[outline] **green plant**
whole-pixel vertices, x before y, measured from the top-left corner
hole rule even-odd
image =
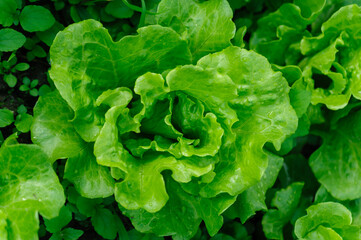
[[[29,69],[29,64],[25,63],[17,63],[17,58],[15,52],[14,52],[9,56],[8,60],[1,61],[0,64],[0,77],[2,74],[3,78],[3,81],[5,81],[9,87],[14,88],[17,82],[17,78],[14,74],[18,71],[25,71]]]
[[[23,83],[19,88],[20,91],[28,92],[31,96],[37,97],[39,94],[38,88],[37,90],[36,87],[37,86],[39,81],[37,79],[31,80],[27,77],[24,77],[23,79]]]
[[[346,0],[239,0],[146,0],[138,1],[56,0],[49,2],[32,0],[30,4],[19,4],[15,12],[7,11],[14,20],[0,19],[0,24],[11,28],[19,19],[22,30],[28,31],[26,40],[9,28],[0,30],[0,50],[25,46],[17,52],[35,65],[50,62],[48,85],[42,84],[46,74],[33,75],[30,68],[18,89],[0,88],[1,93],[22,95],[26,101],[10,96],[0,106],[0,239],[119,239],[130,240],[144,239],[159,240],[164,238],[202,240],[270,239],[351,240],[361,239],[361,190],[357,183],[361,181],[361,140],[360,63],[361,41],[359,35],[361,19],[361,2]],[[46,21],[38,22],[34,13],[39,13]],[[7,0],[1,3],[8,8],[14,2]],[[11,42],[6,34],[14,35],[18,41]],[[37,100],[33,109],[28,100]],[[53,18],[43,9],[51,9]],[[16,63],[6,70],[10,74]]]
[[[17,110],[17,114],[18,113],[15,120],[15,126],[17,130],[23,133],[25,133],[29,131],[33,121],[33,117],[29,114],[28,115],[27,110],[25,106],[24,105],[20,105]]]

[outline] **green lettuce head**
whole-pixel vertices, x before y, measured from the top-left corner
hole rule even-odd
[[[88,20],[71,25],[57,35],[50,51],[52,67],[50,73],[58,92],[40,99],[34,111],[35,122],[32,131],[33,141],[42,146],[50,146],[45,152],[54,157],[69,158],[65,170],[65,175],[83,196],[94,197],[114,195],[123,213],[131,218],[133,224],[138,231],[155,233],[160,236],[172,235],[177,239],[190,238],[195,234],[201,221],[204,221],[210,235],[216,234],[223,222],[222,213],[233,204],[237,196],[260,180],[267,167],[268,159],[271,155],[263,150],[264,143],[271,142],[278,150],[285,138],[297,129],[297,115],[289,103],[289,85],[280,72],[274,72],[266,58],[254,52],[229,45],[234,33],[234,26],[231,22],[232,14],[227,1],[213,0],[202,3],[191,1],[174,0],[166,6],[185,6],[169,10],[169,14],[173,16],[172,21],[167,21],[166,10],[162,11],[158,20],[159,25],[151,25],[138,29],[138,35],[127,36],[115,43],[98,21]],[[209,22],[198,22],[191,14],[213,12],[215,17]],[[51,115],[49,104],[60,106],[67,112],[55,116]],[[220,24],[228,24],[224,34],[218,33],[212,37]],[[64,144],[71,144],[68,152],[59,153]],[[85,184],[87,179],[91,179],[90,184]],[[82,170],[81,163],[87,167]],[[203,28],[198,31],[199,23]]]

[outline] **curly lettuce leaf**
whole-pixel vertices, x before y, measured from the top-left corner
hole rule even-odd
[[[259,181],[267,166],[267,156],[263,151],[263,147],[266,142],[272,142],[278,150],[285,138],[296,130],[297,126],[297,117],[295,112],[291,106],[288,94],[289,88],[286,80],[282,77],[281,73],[273,71],[267,59],[256,53],[235,47],[230,47],[218,53],[209,55],[201,59],[198,64],[206,69],[215,69],[219,72],[227,74],[237,86],[237,97],[229,102],[228,106],[235,112],[238,120],[232,126],[231,134],[227,133],[227,136],[234,134],[236,139],[230,144],[225,145],[219,152],[220,162],[215,169],[216,175],[213,181],[205,186],[200,193],[204,196],[212,197],[222,192],[227,192],[232,195],[238,194]]]
[[[64,177],[74,184],[77,190],[82,196],[90,198],[107,197],[113,194],[114,188],[114,181],[110,174],[109,170],[105,167],[97,164],[93,152],[93,147],[82,139],[77,133],[71,121],[74,116],[74,112],[60,95],[58,91],[54,91],[44,96],[40,97],[34,109],[34,121],[31,129],[31,133],[33,142],[41,147],[48,155],[53,162],[60,158],[68,158],[65,168]],[[110,102],[110,96],[106,99]]]
[[[113,195],[114,189],[114,180],[111,176],[109,169],[103,166],[99,166],[93,153],[93,146],[87,146],[75,156],[69,158],[66,163],[64,171],[64,178],[68,180],[73,183],[76,189],[83,197],[92,198],[98,198],[102,197],[105,198]]]
[[[85,141],[95,141],[104,120],[104,109],[95,109],[95,100],[102,92],[115,87],[133,87],[136,78],[147,71],[160,72],[176,66],[189,63],[191,56],[186,42],[180,39],[179,35],[171,29],[155,25],[145,27],[138,29],[138,35],[125,37],[114,43],[108,32],[99,22],[92,20],[87,20],[76,24],[71,25],[57,35],[51,47],[50,52],[52,67],[50,71],[50,75],[61,95],[75,112],[74,125],[77,131]]]
[[[349,114],[348,116],[339,120],[335,128],[327,132],[322,132],[321,135],[323,142],[320,148],[313,153],[310,158],[309,163],[318,181],[336,198],[342,200],[351,200],[361,197],[361,190],[356,183],[361,181],[361,174],[359,169],[361,158],[360,138],[361,130],[360,122],[361,120],[361,111],[357,111]]]
[[[307,215],[302,217],[297,220],[295,224],[295,228],[294,232],[299,239],[320,240],[333,239],[337,240],[338,239],[343,240],[359,239],[361,236],[360,226],[352,225],[352,218],[351,213],[346,207],[339,203],[331,202],[318,203],[320,204],[313,205],[307,209]]]
[[[361,83],[359,71],[360,72],[359,60],[361,49],[361,43],[359,37],[359,28],[361,20],[361,7],[357,5],[353,4],[341,8],[330,17],[322,26],[322,32],[319,36],[313,37],[306,37],[302,40],[300,45],[302,53],[307,56],[299,65],[302,66],[304,78],[303,83],[304,87],[312,93],[312,104],[316,104],[321,103],[326,105],[329,109],[336,110],[343,108],[346,106],[351,96],[361,100],[360,87]]]
[[[338,202],[342,204],[350,210],[352,214],[353,224],[354,225],[361,225],[361,198],[349,201],[341,201],[335,198],[328,192],[324,186],[320,186],[315,195],[315,198],[314,203],[328,202],[332,201],[333,202]]]
[[[12,143],[12,136],[0,147],[0,236],[6,237],[2,239],[38,239],[39,220],[38,213],[47,218],[53,218],[57,216],[61,208],[65,202],[65,198],[63,189],[56,174],[53,169],[47,155],[38,146]]]
[[[193,62],[195,62],[205,55],[221,50],[231,45],[230,40],[235,36],[235,25],[232,20],[233,14],[231,9],[227,0],[217,0],[203,1],[201,2],[193,0],[162,0],[158,5],[157,23],[161,25],[170,27],[180,34],[183,39],[187,40],[191,52],[193,57]]]
[[[250,47],[266,57],[272,63],[281,65],[288,64],[296,64],[301,56],[299,44],[303,36],[310,35],[306,29],[306,28],[317,16],[323,8],[326,1],[324,0],[313,0],[299,1],[295,0],[294,4],[290,3],[284,3],[278,10],[259,19],[257,23],[258,27],[252,35],[250,42]]]
[[[167,203],[160,211],[153,213],[148,212],[142,209],[136,210],[132,210],[122,209],[124,214],[132,219],[132,223],[137,230],[141,232],[151,233],[155,233],[160,236],[173,236],[173,239],[189,239],[195,235],[202,220],[204,220],[209,233],[212,236],[216,234],[223,224],[223,218],[220,214],[235,201],[235,198],[230,196],[220,196],[214,199],[201,198],[190,194],[184,191],[179,184],[174,181],[169,177],[165,177],[165,181],[169,194],[169,199]]]
[[[31,134],[33,143],[39,145],[49,156],[52,162],[58,159],[71,157],[76,155],[85,148],[84,142],[76,132],[71,121],[74,116],[73,110],[68,105],[60,95],[58,91],[55,91],[44,96],[40,97],[33,110],[34,115],[33,124],[31,128]]]
[[[268,166],[261,179],[256,185],[252,186],[239,195],[236,202],[229,208],[226,213],[228,217],[235,218],[239,217],[242,223],[244,223],[258,211],[262,210],[266,211],[268,209],[265,202],[266,198],[266,194],[267,190],[273,186],[276,180],[283,163],[283,159],[274,154],[268,153]]]

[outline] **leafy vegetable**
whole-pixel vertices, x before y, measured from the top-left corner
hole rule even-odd
[[[351,225],[352,221],[351,213],[342,204],[331,202],[325,202],[312,206],[307,209],[307,215],[298,219],[295,226],[295,233],[298,238],[305,239],[356,239],[360,238],[360,226]]]
[[[361,131],[360,44],[361,0],[143,0],[139,1],[65,0],[42,1],[2,0],[0,4],[0,154],[0,240],[37,239],[67,240],[86,239],[158,240],[171,238],[176,240],[297,239],[361,239],[361,191],[357,184],[360,180],[360,137]]]
[[[326,133],[322,133],[322,137],[324,141],[322,145],[310,158],[310,165],[317,178],[332,195],[338,199],[343,200],[353,200],[361,197],[360,191],[355,182],[358,182],[360,177],[358,167],[360,159],[360,150],[358,146],[359,139],[361,112],[357,111],[342,119],[338,122],[334,129]]]
[[[17,143],[13,136],[4,143],[0,149],[0,184],[1,188],[0,195],[0,213],[2,225],[0,235],[7,239],[8,237],[12,239],[33,239],[37,238],[37,234],[39,221],[38,212],[45,218],[53,218],[57,216],[65,201],[63,189],[45,153],[36,145],[25,145]]]

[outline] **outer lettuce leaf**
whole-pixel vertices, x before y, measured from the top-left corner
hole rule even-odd
[[[278,209],[269,209],[263,217],[262,222],[263,230],[267,238],[272,239],[284,239],[283,234],[283,227],[290,221],[294,214],[299,203],[301,197],[302,189],[304,184],[299,182],[295,182],[289,186],[285,189],[280,189],[282,190],[277,191],[273,199],[272,198],[271,206]]]
[[[104,110],[95,108],[95,100],[102,92],[111,88],[122,86],[133,87],[136,78],[147,71],[160,72],[173,67],[190,62],[190,55],[187,44],[172,29],[154,25],[138,29],[139,36],[127,36],[114,43],[108,32],[100,23],[93,20],[87,20],[76,24],[71,25],[57,35],[50,50],[52,66],[50,75],[61,95],[75,112],[74,125],[77,131],[85,141],[95,141],[104,120]]]
[[[159,211],[155,213],[150,213],[141,209],[139,210],[129,210],[123,209],[124,214],[131,218],[134,226],[139,232],[153,232],[161,236],[167,236],[172,235],[174,239],[189,239],[196,234],[197,230],[202,219],[204,220],[210,235],[214,235],[219,230],[223,223],[223,218],[219,215],[236,200],[235,198],[230,196],[222,196],[212,199],[201,198],[187,193],[181,188],[179,184],[167,177],[165,177],[167,188],[169,192],[169,200],[165,206]]]
[[[221,50],[231,45],[230,40],[234,37],[235,31],[235,25],[232,20],[233,15],[232,10],[226,0],[213,0],[200,2],[193,0],[162,0],[158,5],[157,23],[163,26],[168,26],[172,28],[181,35],[183,39],[187,40],[191,52],[193,57],[193,62],[208,54]]]
[[[341,201],[335,198],[327,191],[325,187],[321,186],[316,193],[315,198],[315,203],[327,202],[331,201],[334,202],[338,202],[342,204],[350,210],[352,214],[353,224],[354,225],[361,225],[361,198],[349,201]]]
[[[325,202],[312,206],[307,209],[307,215],[300,218],[296,221],[295,226],[295,232],[296,236],[300,239],[320,240],[327,239],[349,239],[347,240],[356,239],[360,239],[361,235],[360,226],[351,225],[352,221],[351,213],[346,207],[339,203],[331,202]]]
[[[238,196],[237,201],[229,209],[226,213],[228,217],[235,218],[239,217],[242,223],[244,223],[252,216],[258,211],[262,210],[267,211],[267,207],[265,202],[266,198],[266,191],[273,186],[276,180],[283,163],[283,159],[270,153],[268,155],[268,164],[267,168],[262,177],[260,181],[255,185],[246,190]]]
[[[10,137],[2,146],[0,150],[0,224],[0,236],[7,237],[2,239],[38,239],[39,220],[38,213],[47,218],[55,218],[59,213],[60,208],[65,204],[65,198],[63,189],[49,161],[47,156],[38,146],[34,145],[15,144],[11,145],[12,137]]]
[[[351,200],[361,197],[361,190],[357,184],[361,179],[361,174],[359,169],[361,152],[360,143],[361,125],[360,127],[361,115],[361,111],[357,111],[338,121],[335,129],[324,133],[322,133],[323,143],[319,149],[311,155],[309,163],[317,179],[335,198],[342,200]]]
[[[346,106],[352,94],[356,99],[361,99],[360,89],[360,68],[359,63],[361,44],[359,33],[361,18],[361,7],[354,5],[349,5],[339,9],[336,13],[331,16],[329,20],[322,25],[322,34],[316,37],[307,37],[303,39],[300,46],[303,54],[307,56],[300,64],[304,72],[304,78],[303,83],[306,89],[312,92],[312,104],[322,103],[332,110],[340,109]],[[324,86],[320,85],[325,78],[329,78],[327,81],[331,82],[330,86]]]
[[[226,73],[237,86],[237,97],[228,104],[236,114],[239,120],[232,127],[232,133],[227,133],[227,136],[234,134],[236,139],[231,144],[227,144],[224,148],[220,150],[220,162],[215,169],[216,175],[213,181],[205,186],[200,193],[204,196],[212,197],[222,192],[227,192],[232,195],[238,194],[259,181],[267,166],[267,156],[262,149],[266,142],[272,142],[277,149],[279,149],[286,136],[294,132],[297,126],[297,116],[290,104],[288,94],[289,88],[286,81],[279,72],[273,72],[270,65],[265,58],[255,53],[240,49],[236,47],[230,47],[219,53],[209,55],[201,59],[198,64],[206,69],[215,69],[219,72]]]
[[[74,115],[73,111],[60,95],[57,90],[44,96],[40,97],[34,109],[34,120],[31,131],[33,142],[39,145],[49,156],[52,163],[60,158],[69,158],[65,168],[64,177],[74,184],[76,188],[82,196],[90,198],[107,197],[113,194],[114,184],[114,180],[111,178],[109,170],[105,167],[97,164],[93,152],[92,144],[87,143],[77,134],[71,121]]]
[[[108,197],[112,195],[114,191],[114,180],[111,176],[108,168],[98,165],[98,164],[93,153],[93,148],[91,145],[86,147],[75,156],[69,158],[66,163],[64,173],[64,177],[74,184],[74,185],[77,190],[83,197],[92,198]]]
[[[84,142],[76,132],[71,121],[75,115],[72,110],[60,95],[58,91],[55,91],[44,96],[40,97],[33,111],[34,115],[33,124],[31,128],[32,141],[36,144],[42,147],[42,148],[49,156],[52,161],[56,161],[58,159],[71,157],[76,155],[85,148]]]
[[[299,46],[299,42],[301,41],[302,37],[309,34],[306,30],[307,25],[311,24],[323,8],[326,1],[324,0],[303,0],[305,1],[295,0],[294,4],[288,3],[283,4],[278,10],[265,16],[257,21],[258,27],[252,36],[250,43],[251,48],[263,55],[272,63],[281,65],[288,64],[296,64],[301,56]]]

